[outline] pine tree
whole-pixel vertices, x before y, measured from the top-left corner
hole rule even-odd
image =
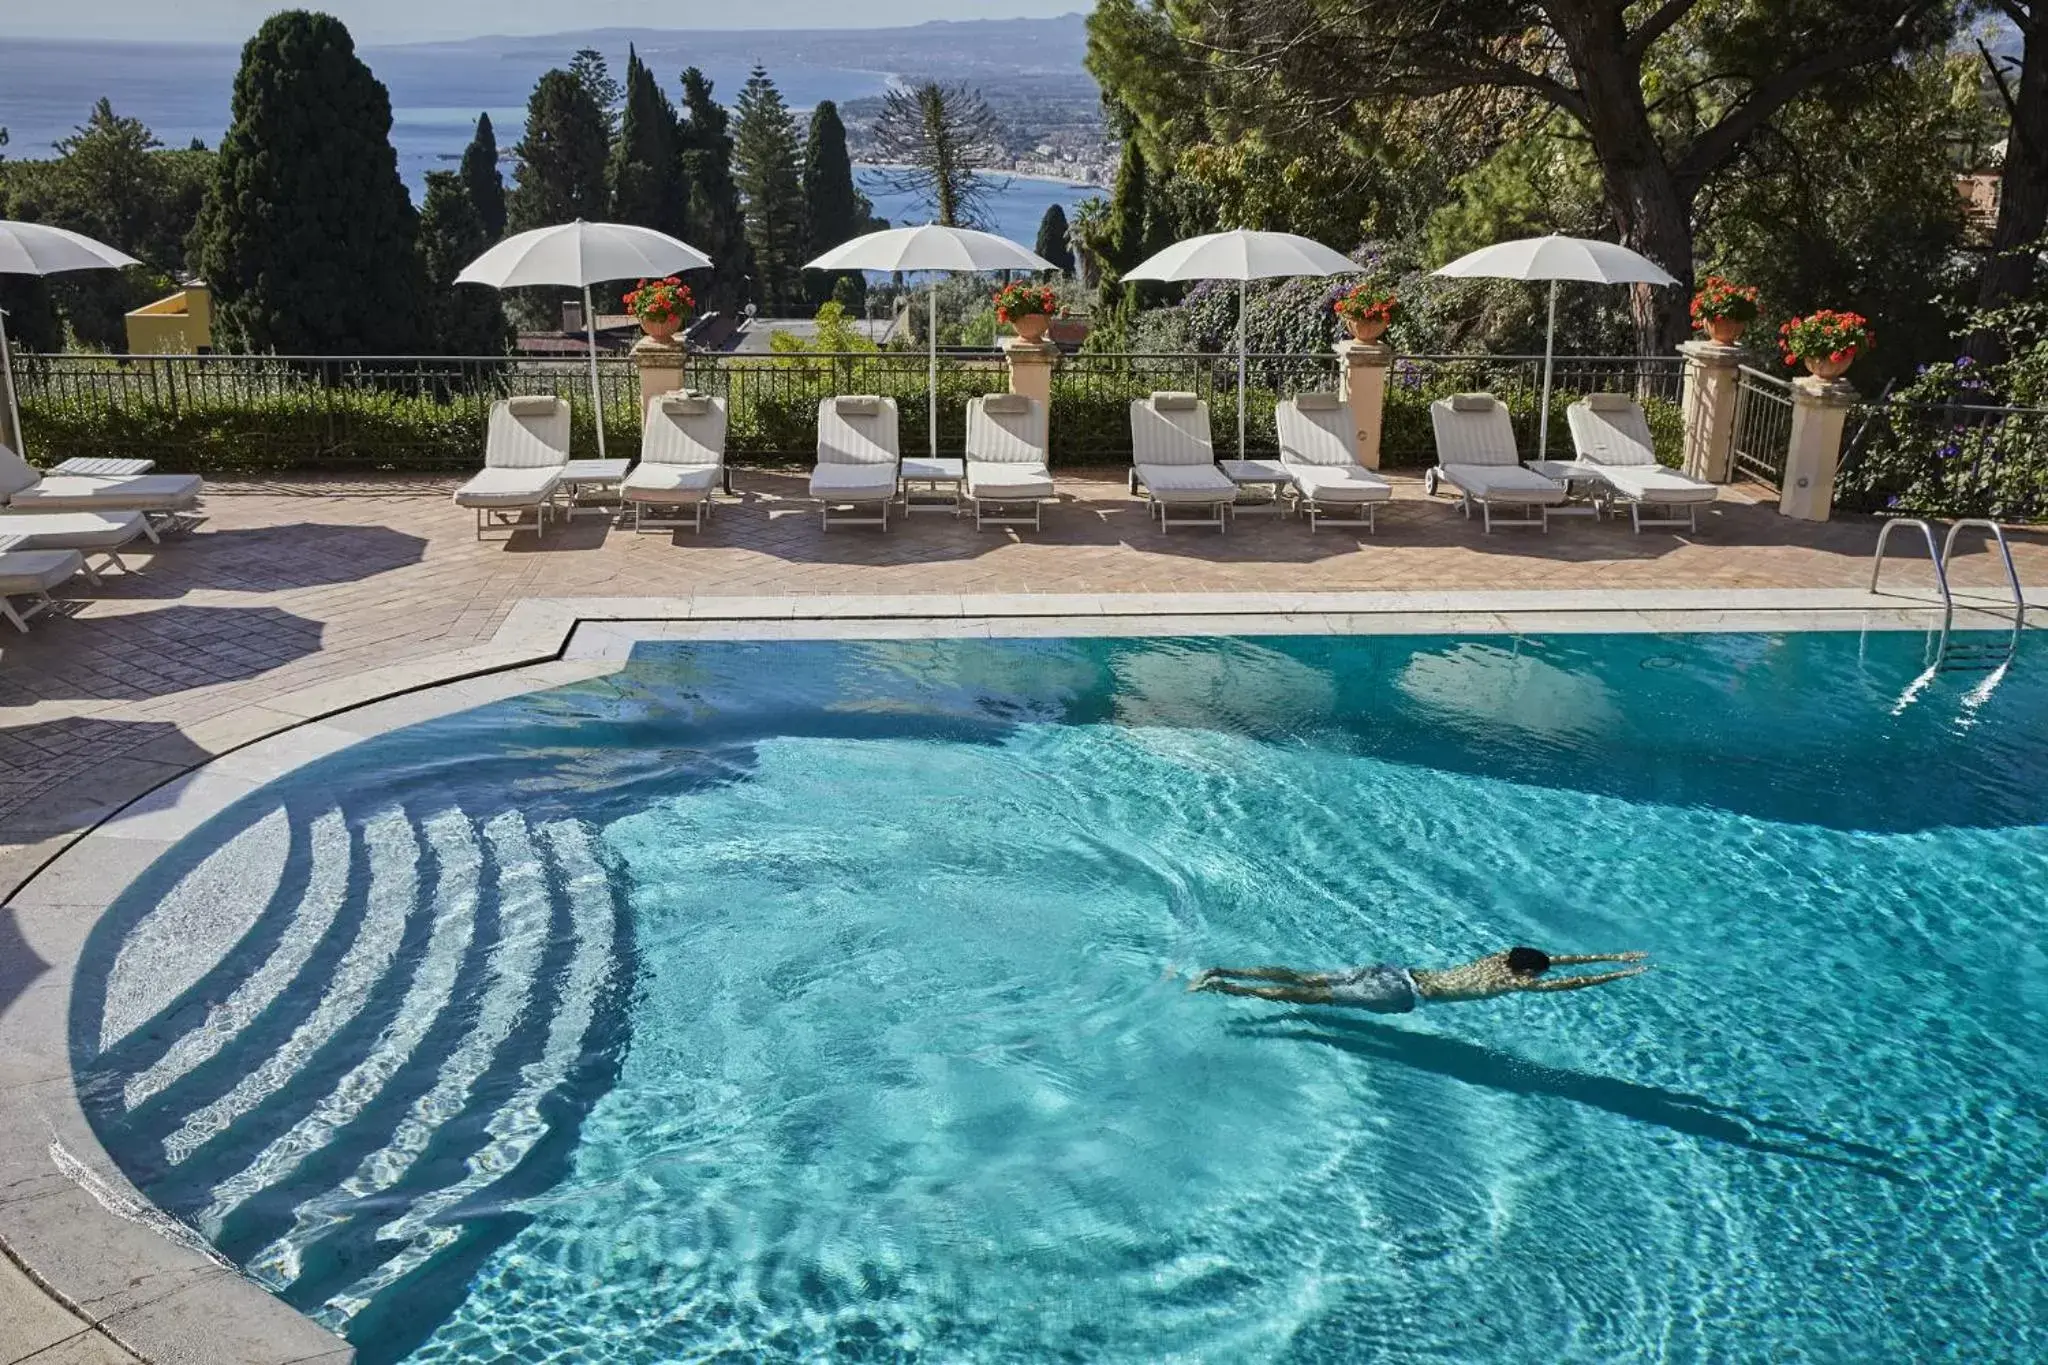
[[[687,216],[692,243],[714,259],[713,275],[701,301],[706,308],[732,312],[744,301],[747,278],[752,272],[743,212],[733,174],[733,145],[727,111],[713,99],[713,84],[694,66],[683,72],[684,112],[678,124],[677,141],[690,201]]]
[[[757,64],[739,98],[734,129],[733,169],[735,182],[743,198],[746,236],[753,256],[756,300],[770,316],[787,316],[805,296],[801,269],[803,262],[803,204],[800,148],[794,118],[767,72]]]
[[[873,211],[855,188],[843,122],[833,101],[822,101],[813,112],[804,151],[802,186],[806,216],[804,253],[808,260],[861,234]],[[852,310],[858,312],[864,292],[864,277],[857,272],[844,275],[807,272],[808,297],[814,308],[833,298],[852,299]],[[839,287],[843,281],[851,282],[843,292]]]
[[[498,291],[479,285],[454,283],[458,272],[490,246],[490,238],[462,176],[457,172],[431,171],[426,174],[426,191],[420,215],[419,249],[427,290],[426,328],[429,342],[435,354],[459,356],[497,355],[504,353],[509,332]]]
[[[460,164],[460,174],[489,243],[494,243],[503,237],[506,224],[506,209],[504,183],[499,167],[499,153],[494,129],[489,113],[480,114],[473,139],[464,151]]]
[[[515,151],[519,162],[507,204],[507,228],[515,232],[580,220],[601,221],[607,212],[606,165],[608,154],[605,116],[583,81],[569,72],[557,69],[543,74],[530,97],[525,134]]]
[[[613,220],[652,228],[680,237],[685,235],[688,195],[677,144],[677,113],[638,54],[629,48],[623,111],[609,166]]]
[[[1050,262],[1064,275],[1072,275],[1075,265],[1068,219],[1062,206],[1056,203],[1049,206],[1041,220],[1034,249],[1038,255]]]
[[[388,93],[359,58],[346,26],[330,15],[288,10],[269,17],[245,47],[234,89],[231,126],[222,142],[212,186],[195,231],[198,267],[214,289],[216,338],[245,349],[290,354],[404,353],[418,343],[422,279],[415,243],[417,223],[390,140],[391,108]]]

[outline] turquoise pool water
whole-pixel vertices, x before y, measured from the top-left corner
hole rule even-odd
[[[620,675],[459,714],[365,743],[258,792],[178,846],[102,922],[82,966],[72,1022],[83,1097],[106,1146],[143,1189],[292,1303],[348,1334],[365,1360],[2039,1361],[2048,1340],[2048,650],[2031,638],[2002,682],[1946,674],[1915,690],[1926,642],[1916,634],[1098,640],[643,645]],[[1365,1016],[1188,994],[1187,972],[1218,963],[1446,965],[1514,942],[1565,952],[1647,948],[1654,973],[1592,992]]]

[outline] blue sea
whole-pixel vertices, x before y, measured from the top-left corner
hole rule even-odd
[[[232,45],[12,40],[0,45],[0,123],[11,135],[4,154],[17,158],[44,157],[88,117],[97,98],[109,96],[118,114],[142,119],[167,146],[217,145],[227,125],[240,48]],[[480,112],[489,112],[506,155],[519,140],[528,93],[541,73],[572,55],[450,44],[365,49],[364,58],[391,92],[400,171],[417,200],[429,170],[455,167]],[[792,107],[805,111],[823,99],[844,101],[879,95],[889,85],[887,73],[774,62],[768,55],[768,69]],[[1047,207],[1056,202],[1068,209],[1096,191],[1092,187],[1012,178],[997,191],[990,204],[991,229],[1029,244]],[[862,169],[857,177],[879,214],[897,224],[925,221],[929,208],[883,188],[875,171]],[[745,64],[708,59],[699,63],[729,106],[749,75]],[[676,72],[659,67],[672,98],[680,98]],[[607,53],[616,72],[624,66],[625,52]]]

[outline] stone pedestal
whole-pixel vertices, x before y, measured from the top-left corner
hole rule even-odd
[[[1826,381],[1810,375],[1793,380],[1793,411],[1779,511],[1784,515],[1812,521],[1825,521],[1830,517],[1834,486],[1848,411],[1858,396],[1853,386],[1842,380]]]
[[[1748,356],[1741,347],[1702,340],[1683,343],[1678,349],[1684,360],[1683,401],[1683,470],[1694,477],[1715,482],[1727,482],[1732,476],[1734,425],[1739,366]]]
[[[1387,378],[1393,355],[1392,347],[1382,342],[1364,342],[1345,340],[1337,343],[1335,349],[1339,358],[1339,396],[1351,411],[1360,461],[1368,470],[1381,468],[1381,449]]]
[[[663,342],[644,334],[632,347],[631,354],[640,376],[640,408],[644,415],[649,402],[657,396],[686,388],[687,347],[679,340]]]
[[[1008,367],[1010,392],[1036,398],[1050,413],[1053,368],[1060,354],[1058,346],[1050,341],[1030,342],[1014,336],[1000,342]]]

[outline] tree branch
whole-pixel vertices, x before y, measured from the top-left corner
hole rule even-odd
[[[1664,4],[1627,37],[1624,47],[1625,54],[1633,62],[1640,65],[1650,46],[1696,6],[1698,0],[1667,0]]]

